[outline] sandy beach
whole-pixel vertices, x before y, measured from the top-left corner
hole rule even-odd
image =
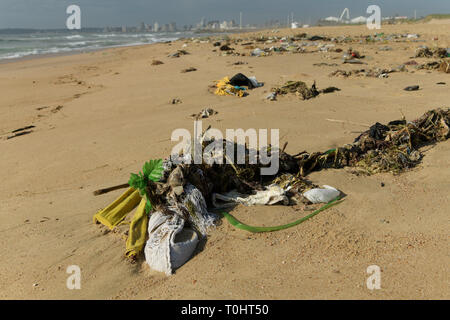
[[[254,234],[236,229],[225,220],[210,233],[206,242],[187,263],[170,276],[150,270],[143,257],[132,263],[124,256],[125,241],[123,233],[111,231],[93,223],[92,216],[119,196],[124,190],[94,197],[93,190],[128,182],[130,173],[139,171],[146,160],[168,157],[175,144],[169,140],[174,129],[185,128],[192,132],[194,121],[190,116],[211,107],[219,113],[203,121],[203,127],[211,126],[224,132],[228,128],[280,129],[280,146],[287,142],[287,153],[325,150],[349,143],[374,123],[401,119],[414,120],[430,109],[450,107],[450,75],[436,70],[417,70],[408,66],[408,72],[392,72],[388,78],[329,76],[336,69],[393,68],[410,60],[425,63],[434,59],[413,57],[419,45],[450,48],[448,21],[419,24],[385,25],[380,32],[387,34],[418,34],[424,42],[404,41],[381,43],[339,43],[335,46],[346,52],[350,47],[365,55],[365,65],[342,64],[342,52],[283,53],[262,57],[249,56],[252,50],[231,42],[230,46],[246,56],[223,56],[213,42],[178,41],[141,46],[117,48],[66,56],[48,57],[0,64],[0,244],[0,299],[449,299],[449,239],[450,145],[449,140],[422,148],[425,157],[417,167],[399,175],[384,173],[368,176],[356,175],[345,169],[330,169],[312,173],[307,178],[318,185],[331,185],[346,193],[345,201],[296,227],[272,233]],[[302,217],[305,213],[294,206],[262,206],[246,207],[240,205],[232,211],[234,216],[251,225],[280,225]],[[376,33],[363,26],[345,26],[257,32],[230,35],[231,39],[246,39],[253,35],[290,36],[304,32],[309,35],[357,37]],[[265,86],[251,90],[247,97],[216,96],[207,89],[214,81],[240,72],[263,82]],[[295,96],[284,96],[272,101],[265,99],[272,89],[288,80],[301,80],[310,85],[315,81],[319,88],[334,86],[341,90],[304,101]],[[66,267],[77,264],[82,270],[82,290],[68,290]],[[366,287],[367,269],[371,264],[381,267],[381,290],[370,290]],[[35,125],[30,134],[6,139],[14,129]],[[181,49],[191,53],[175,58],[167,56]],[[403,88],[418,84],[421,90],[408,92]],[[189,67],[197,68],[195,72],[181,73]],[[164,64],[152,65],[152,60],[160,60]],[[181,99],[182,103],[172,104],[174,98]],[[379,50],[386,46],[392,47],[389,51]]]

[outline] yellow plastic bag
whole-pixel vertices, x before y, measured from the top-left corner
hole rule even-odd
[[[231,95],[235,95],[241,97],[243,97],[245,93],[244,90],[238,89],[237,89],[233,86],[229,84],[229,80],[230,81],[228,77],[224,77],[224,78],[218,81],[217,81],[215,94],[220,96]]]
[[[141,197],[138,190],[132,188],[128,188],[123,194],[107,207],[101,210],[94,215],[93,219],[95,223],[99,222],[108,227],[112,230],[116,226],[125,218],[127,214],[133,210],[139,203],[141,201]]]
[[[128,237],[126,244],[126,256],[133,257],[137,255],[142,251],[146,241],[149,216],[145,211],[146,199],[147,198],[143,197],[137,209],[131,222]]]

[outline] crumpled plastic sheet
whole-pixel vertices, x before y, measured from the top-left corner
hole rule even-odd
[[[259,191],[253,195],[247,195],[241,194],[236,191],[232,191],[225,194],[218,194],[216,193],[212,195],[212,199],[213,205],[217,208],[228,208],[233,206],[238,203],[243,204],[247,206],[260,205],[273,205],[279,203],[281,203],[285,205],[289,205],[289,200],[285,193],[288,191],[275,184],[272,184],[265,189],[267,190]],[[221,201],[221,203],[217,201]]]
[[[167,275],[171,275],[174,269],[178,268],[188,261],[194,252],[200,238],[207,236],[208,229],[214,226],[218,216],[208,212],[205,200],[200,191],[191,184],[187,184],[184,190],[186,195],[182,204],[176,204],[168,208],[174,214],[166,215],[159,211],[153,212],[150,217],[148,228],[149,237],[146,243],[144,251],[146,261],[152,270],[163,272]],[[190,213],[188,221],[193,228],[185,227],[186,222],[184,213],[187,209]]]

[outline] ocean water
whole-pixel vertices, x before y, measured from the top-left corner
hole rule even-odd
[[[46,54],[53,54],[95,50],[105,48],[125,46],[130,46],[177,40],[181,38],[193,37],[195,33],[189,32],[161,33],[90,33],[86,32],[80,33],[52,32],[35,32],[31,33],[18,33],[10,34],[0,33],[0,60],[9,59],[14,59],[31,56]],[[196,37],[201,35],[195,34]]]

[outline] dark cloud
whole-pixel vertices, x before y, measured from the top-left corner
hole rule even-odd
[[[118,26],[123,25],[136,25],[141,22],[152,23],[156,21],[161,23],[176,22],[180,25],[197,23],[201,18],[227,20],[234,19],[238,22],[240,10],[243,14],[245,23],[263,23],[271,19],[285,22],[290,12],[294,13],[295,19],[307,23],[314,23],[319,17],[338,16],[345,7],[349,8],[352,17],[366,15],[366,8],[371,4],[376,4],[381,7],[383,16],[388,16],[396,14],[413,16],[415,8],[419,16],[435,13],[450,13],[450,0],[444,0],[311,0],[253,0],[249,1],[233,0],[108,0],[0,0],[0,28],[20,27],[25,28],[64,28],[67,16],[65,12],[66,7],[71,4],[78,4],[82,10],[82,26],[87,27]]]

